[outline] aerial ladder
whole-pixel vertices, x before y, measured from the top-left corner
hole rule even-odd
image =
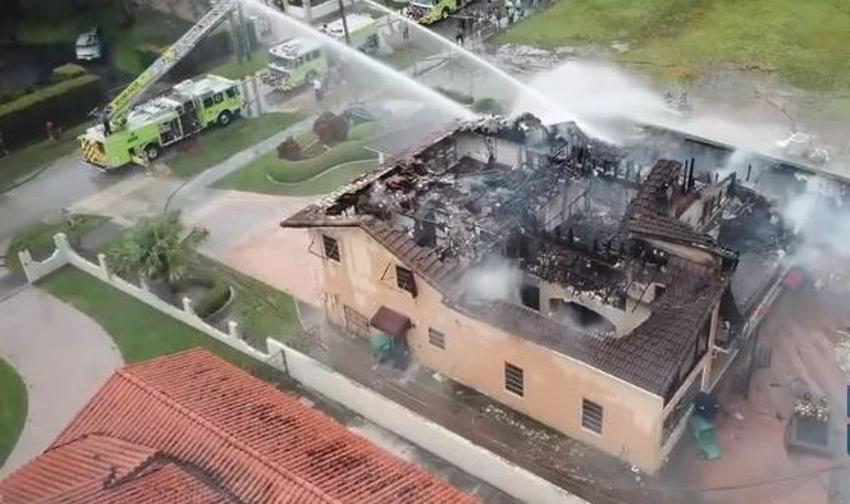
[[[148,89],[166,74],[193,49],[197,46],[200,41],[236,10],[239,5],[239,0],[221,0],[212,7],[210,11],[206,14],[161,55],[155,62],[144,71],[115,98],[106,107],[100,114],[100,118],[106,137],[126,125],[127,118],[133,106]]]

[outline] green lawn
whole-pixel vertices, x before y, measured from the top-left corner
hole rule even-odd
[[[84,132],[88,125],[81,125],[63,132],[60,140],[55,142],[50,140],[45,140],[12,152],[9,156],[0,157],[0,191],[10,187],[19,181],[35,173],[45,165],[61,157],[74,152],[78,144],[75,138]]]
[[[252,75],[265,68],[268,63],[268,52],[265,48],[254,51],[252,54],[251,60],[242,62],[241,64],[237,61],[235,56],[231,56],[223,63],[208,70],[207,73],[213,74],[233,79],[240,79],[247,76]]]
[[[66,267],[40,281],[39,285],[58,298],[72,305],[98,322],[114,340],[125,362],[132,363],[196,347],[203,347],[250,371],[261,371],[265,366],[256,360],[170,317],[81,271],[71,267]]]
[[[176,176],[184,178],[190,178],[210,167],[219,163],[231,156],[283,130],[307,116],[300,113],[274,113],[264,115],[255,119],[239,119],[227,127],[223,128],[215,127],[192,140],[183,143],[178,146],[179,152],[165,161]]]
[[[376,154],[364,148],[364,143],[378,132],[378,126],[372,122],[355,125],[351,128],[348,140],[329,149],[312,158],[296,161],[287,161],[278,159],[276,151],[272,151],[258,158],[244,167],[218,181],[214,187],[272,194],[319,194],[327,192],[356,176],[375,167]],[[369,160],[370,164],[362,163],[343,166],[323,176],[330,169],[344,163]]]
[[[13,449],[24,426],[27,412],[27,394],[25,384],[12,366],[0,358],[0,468]]]
[[[77,238],[96,228],[108,220],[106,217],[90,215],[75,215],[69,219],[53,222],[45,222],[39,223],[19,233],[11,239],[7,253],[7,267],[14,272],[21,272],[21,268],[17,253],[28,248],[34,260],[43,260],[50,256],[55,248],[53,238],[56,233],[64,232],[72,243]]]
[[[679,80],[693,79],[714,66],[731,65],[776,70],[792,84],[808,89],[829,90],[850,88],[850,2],[819,0],[807,2],[786,0],[562,0],[545,11],[525,20],[498,37],[498,41],[530,44],[549,48],[567,45],[606,44],[614,41],[629,42],[630,50],[616,56],[623,61],[653,66],[662,76]]]
[[[297,349],[306,349],[303,332],[298,320],[294,301],[290,295],[222,264],[206,256],[199,256],[200,263],[206,272],[224,280],[234,288],[236,294],[229,318],[238,322],[242,333],[248,342],[259,348],[265,349],[265,338],[272,338]]]

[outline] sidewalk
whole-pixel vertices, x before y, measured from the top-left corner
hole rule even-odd
[[[22,434],[8,459],[0,469],[0,478],[43,452],[107,379],[123,362],[111,338],[99,325],[72,307],[64,304],[39,288],[28,287],[0,304],[0,318],[3,322],[0,332],[0,355],[16,369],[26,384],[28,399],[27,419]]]

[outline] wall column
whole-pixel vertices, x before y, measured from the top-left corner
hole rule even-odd
[[[711,373],[713,368],[714,356],[714,348],[716,337],[716,333],[719,320],[719,316],[720,302],[713,309],[711,317],[710,328],[707,351],[707,361],[703,372],[701,386],[701,391],[707,391],[711,384]]]

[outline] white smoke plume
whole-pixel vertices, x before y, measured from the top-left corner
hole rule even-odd
[[[488,259],[467,271],[461,279],[464,298],[467,302],[480,303],[492,302],[499,300],[514,303],[520,303],[520,287],[523,276],[522,272],[514,265],[504,258],[495,257]]]

